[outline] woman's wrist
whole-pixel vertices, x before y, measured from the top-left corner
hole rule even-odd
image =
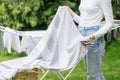
[[[90,38],[91,41],[95,39],[95,36],[93,35],[91,35]]]

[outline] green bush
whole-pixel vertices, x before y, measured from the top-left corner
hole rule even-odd
[[[30,28],[28,27],[34,27],[38,25],[39,23],[40,25],[41,20],[40,22],[40,18],[39,14],[40,16],[40,12],[39,10],[41,5],[39,4],[43,2],[40,0],[29,0],[31,1],[27,0],[3,0],[2,2],[1,0],[0,7],[0,11],[1,9],[0,14],[0,25],[7,26],[11,27],[15,29],[20,29],[24,27]]]
[[[57,11],[58,6],[63,5],[69,5],[73,7],[74,7],[77,5],[71,1],[65,0],[66,1],[61,0],[56,1],[52,0],[51,1],[45,0],[1,0],[0,3],[0,25],[4,26],[8,26],[14,29],[18,29],[22,30],[21,29],[25,30],[29,29],[27,30],[34,29],[46,29],[48,25],[51,21],[54,16],[56,11]]]
[[[14,29],[21,30],[34,30],[47,29],[47,28],[54,16],[56,12],[58,7],[61,6],[65,5],[70,7],[77,13],[79,13],[78,9],[79,3],[80,0],[0,0],[0,25],[2,26],[6,26],[10,27]],[[114,16],[114,18],[119,19],[120,19],[120,0],[112,0]]]
[[[112,0],[112,3],[114,16],[115,19],[120,19],[120,0]]]

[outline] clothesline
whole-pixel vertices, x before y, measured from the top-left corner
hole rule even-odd
[[[25,34],[21,33],[25,31],[20,31],[14,30],[8,27],[6,27],[0,26],[0,31],[5,32],[11,33],[14,34],[25,37],[30,37],[28,38],[33,37],[35,36],[29,35],[23,35]],[[40,30],[43,31],[45,30]],[[25,32],[27,32],[26,30]],[[30,32],[29,30],[28,32]],[[31,30],[31,32],[32,32],[32,31]]]
[[[10,31],[13,29],[11,29],[7,27],[0,26],[0,31],[6,32],[14,34],[21,36],[25,36],[26,35],[24,35],[21,33],[15,30],[13,30],[15,32]],[[6,31],[6,29],[7,29],[7,30]],[[27,37],[28,36],[26,36],[26,37]]]

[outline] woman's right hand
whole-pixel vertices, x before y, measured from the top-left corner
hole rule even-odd
[[[95,38],[95,37],[96,36],[92,35],[89,37],[85,37],[86,39],[86,41],[82,41],[82,44],[85,45],[90,45],[91,43]],[[88,38],[89,38],[89,39],[88,40]]]

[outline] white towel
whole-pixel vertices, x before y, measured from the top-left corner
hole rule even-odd
[[[15,34],[16,32],[13,30],[7,27],[7,29],[6,27],[3,35],[4,45],[4,47],[7,48],[8,52],[11,53],[11,50],[12,48],[19,53],[21,52],[20,48],[21,50],[20,43],[19,35]]]
[[[2,66],[4,65],[5,66],[4,70],[15,70],[16,71],[13,72],[9,72],[7,71],[6,74],[12,73],[11,74],[9,77],[10,77],[14,76],[14,72],[15,72],[18,71],[25,70],[38,67],[42,67],[48,69],[55,69],[60,70],[72,68],[74,66],[75,66],[79,59],[83,59],[83,58],[87,52],[87,49],[80,42],[83,37],[82,36],[79,32],[74,23],[71,16],[70,15],[66,8],[67,7],[59,7],[57,12],[54,18],[48,28],[45,35],[44,36],[38,43],[32,51],[29,56],[22,58],[11,60],[0,63],[0,73],[0,77],[6,78],[9,76],[7,76],[1,67]],[[2,79],[4,80],[6,79]]]

